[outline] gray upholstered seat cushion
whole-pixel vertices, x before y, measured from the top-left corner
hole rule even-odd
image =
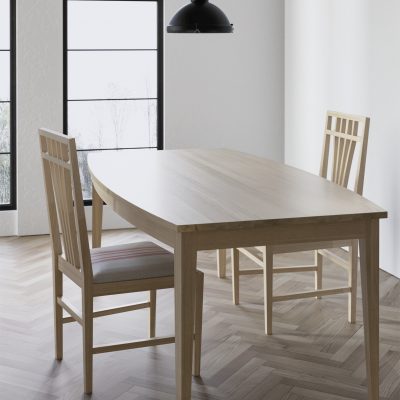
[[[174,256],[166,250],[151,242],[141,242],[101,248],[91,250],[93,277],[94,283],[106,283],[122,281],[174,276]]]

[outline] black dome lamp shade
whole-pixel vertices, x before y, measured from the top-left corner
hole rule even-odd
[[[216,6],[212,4],[207,0],[191,0],[191,3],[181,8],[174,16],[171,20],[167,28],[167,32],[172,33],[229,33],[233,32],[233,26],[229,21],[226,15]]]

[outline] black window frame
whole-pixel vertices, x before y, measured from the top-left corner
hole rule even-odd
[[[141,2],[151,2],[157,4],[157,145],[156,150],[164,150],[164,30],[164,0],[63,0],[63,134],[68,135],[68,54],[69,51],[68,46],[68,1],[94,1],[98,2],[105,1],[109,2],[114,1]],[[84,206],[92,206],[92,200],[84,200]],[[101,51],[107,51],[107,49],[95,49]],[[101,150],[115,150],[113,149],[98,149]],[[116,100],[114,99],[101,99],[104,100]],[[96,149],[91,150],[96,151]]]
[[[16,173],[17,163],[16,136],[16,0],[9,0],[10,4],[10,46],[9,50],[3,49],[10,52],[10,97],[9,101],[4,101],[3,103],[10,103],[10,152],[4,152],[0,154],[10,154],[10,204],[0,204],[0,211],[7,210],[16,210],[17,206],[17,171]]]

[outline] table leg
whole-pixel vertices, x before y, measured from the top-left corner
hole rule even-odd
[[[102,224],[103,210],[103,201],[93,186],[92,187],[92,247],[97,248],[101,247]]]
[[[217,261],[218,277],[221,278],[226,278],[226,249],[220,249],[218,250],[217,251]]]
[[[368,400],[379,400],[379,220],[374,219],[369,224],[367,231],[366,238],[360,241],[361,271],[362,296],[364,325],[366,366],[368,385]]]
[[[193,243],[187,235],[178,233],[175,250],[175,324],[176,384],[177,400],[191,400],[191,394],[192,368],[193,348],[194,322],[194,301],[196,273],[196,267],[197,253]]]

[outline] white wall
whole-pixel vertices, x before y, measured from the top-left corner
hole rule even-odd
[[[44,193],[42,183],[37,129],[44,127],[60,131],[62,127],[62,85],[63,81],[62,58],[62,0],[17,0],[17,6],[17,123],[17,190],[18,214],[17,231],[19,235],[33,234],[47,231],[47,219]]]
[[[400,27],[397,17],[400,13],[400,2],[393,0],[286,0],[286,20],[285,123],[285,162],[318,174],[322,142],[322,135],[326,109],[371,116],[371,126],[364,195],[389,211],[389,219],[381,222],[381,267],[400,277],[400,226],[399,215],[400,167],[397,152],[400,144],[397,117],[400,100],[400,81],[397,74],[400,69],[400,56],[397,50],[400,42]]]
[[[400,79],[399,75],[400,67],[400,26],[399,22],[400,4],[399,0],[368,0],[370,16],[370,30],[368,39],[370,44],[368,63],[369,72],[368,77],[370,93],[371,111],[371,122],[372,126],[368,173],[370,182],[366,188],[366,195],[387,209],[389,213],[389,220],[382,224],[382,233],[381,256],[382,266],[390,272],[400,277],[400,160],[399,156],[400,140],[399,112],[400,108]]]
[[[213,2],[223,10],[234,25],[234,34],[180,35],[166,35],[165,77],[166,105],[166,148],[199,147],[227,147],[283,161],[284,83],[284,0],[219,0]],[[166,24],[179,7],[189,2],[186,0],[165,0]]]
[[[253,0],[244,2],[240,0],[216,0],[215,3],[221,7],[235,24],[236,32],[231,35],[166,35],[165,50],[165,118],[166,148],[193,147],[230,147],[283,160],[283,121],[284,9],[282,0]],[[61,131],[62,125],[62,0],[17,0],[17,70],[18,180],[18,211],[0,213],[0,235],[28,235],[48,232],[38,147],[37,131],[40,126]],[[180,6],[187,4],[188,0],[165,0],[165,25]],[[121,227],[127,225],[106,209],[105,227]]]
[[[286,30],[285,55],[286,59],[285,74],[285,159],[288,163],[318,174],[322,147],[322,134],[327,109],[364,114],[369,112],[369,98],[367,84],[366,55],[367,28],[368,18],[366,14],[365,0],[326,0],[322,1],[306,0],[286,0],[285,21]]]

